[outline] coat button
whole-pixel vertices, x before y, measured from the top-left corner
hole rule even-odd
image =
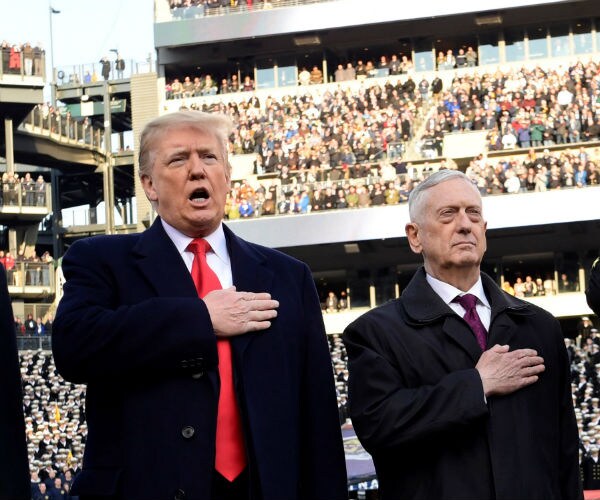
[[[195,429],[193,427],[189,426],[185,426],[182,430],[181,432],[182,436],[186,439],[191,439],[194,435],[195,433]]]
[[[186,496],[185,491],[181,489],[178,489],[175,494],[174,499],[175,500],[185,500]]]

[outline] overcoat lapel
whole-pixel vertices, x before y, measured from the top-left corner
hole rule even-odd
[[[225,225],[224,230],[231,262],[233,283],[238,291],[247,292],[272,292],[273,273],[268,267],[268,263],[265,256],[255,247],[250,245],[246,242],[238,237]],[[239,356],[243,356],[244,352],[250,344],[259,333],[253,332],[231,338],[231,342],[234,349]]]
[[[489,276],[482,274],[482,281],[484,289],[492,307],[490,328],[488,340],[488,346],[490,347],[496,344],[510,346],[518,333],[518,329],[512,316],[515,315],[532,314],[527,303],[506,294],[497,286]]]
[[[443,320],[442,331],[457,345],[467,353],[476,363],[482,353],[474,335],[468,324],[457,315],[443,302],[426,281],[424,268],[420,268],[407,287],[403,295],[403,306],[409,316],[407,320],[417,324],[425,325]],[[481,276],[484,289],[492,308],[490,330],[488,336],[488,347],[498,344],[511,344],[518,330],[514,321],[510,316],[514,314],[530,314],[527,303],[506,295],[495,283],[490,277],[482,273]]]
[[[159,296],[174,297],[192,297],[197,295],[192,278],[175,246],[164,230],[160,218],[156,218],[151,227],[140,235],[140,239],[133,249],[134,255],[137,259],[137,264],[141,272],[149,282]]]
[[[416,273],[402,295],[402,304],[409,317],[407,321],[416,325],[425,326],[436,323],[441,324],[442,333],[449,337],[451,342],[467,353],[475,362],[479,359],[481,352],[474,335],[469,326],[436,294],[426,280],[424,268],[420,268]]]
[[[465,321],[458,315],[454,313],[454,316],[448,316],[444,322],[442,329],[445,335],[449,337],[468,354],[476,364],[482,353],[481,347],[478,344],[474,333]]]

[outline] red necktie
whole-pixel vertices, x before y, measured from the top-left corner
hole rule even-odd
[[[240,413],[237,403],[234,389],[231,350],[230,342],[226,339],[217,339],[217,345],[219,362],[220,390],[217,421],[215,469],[227,480],[232,481],[242,472],[246,465],[246,460]],[[187,250],[194,252],[194,258],[191,273],[199,297],[202,298],[212,291],[223,288],[217,276],[209,266],[206,259],[206,252],[212,249],[206,240],[196,238],[188,245]]]
[[[487,331],[484,326],[476,309],[477,297],[471,294],[463,294],[465,295],[455,297],[454,302],[458,302],[465,310],[466,312],[463,318],[469,324],[475,335],[478,343],[483,352],[486,348],[487,340]]]

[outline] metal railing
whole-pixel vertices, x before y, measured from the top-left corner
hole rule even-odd
[[[69,143],[73,145],[88,146],[98,150],[103,151],[104,130],[93,126],[87,118],[79,119],[72,118],[68,113],[64,115],[56,111],[52,111],[44,105],[41,104],[36,106],[19,126],[19,130],[52,138],[59,142]]]
[[[123,60],[123,64],[122,69],[117,69],[116,60],[107,60],[104,64],[102,61],[85,63],[74,65],[62,66],[54,68],[55,81],[58,87],[79,85],[84,84],[90,84],[106,80],[111,81],[128,79],[133,75],[138,74],[151,73],[156,71],[155,64],[152,54],[149,54],[147,59],[143,61],[129,60]]]
[[[55,289],[55,271],[53,262],[34,262],[17,260],[12,268],[6,270],[8,286],[10,294],[43,292],[54,293]]]
[[[45,212],[51,212],[51,197],[50,184],[37,185],[36,183],[24,185],[18,181],[11,182],[3,179],[2,184],[2,191],[0,197],[0,214],[5,213],[13,213],[16,211],[22,212],[24,207],[31,208],[45,208]]]
[[[17,348],[19,351],[28,350],[42,350],[51,351],[51,336],[47,335],[37,336],[26,336],[21,334],[17,334]]]

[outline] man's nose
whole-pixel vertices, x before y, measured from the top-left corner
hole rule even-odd
[[[204,178],[206,176],[205,167],[204,163],[199,155],[194,154],[190,156],[188,163],[189,175],[190,179]]]
[[[457,229],[461,232],[471,232],[472,225],[473,223],[468,215],[465,211],[459,211],[457,217]]]

